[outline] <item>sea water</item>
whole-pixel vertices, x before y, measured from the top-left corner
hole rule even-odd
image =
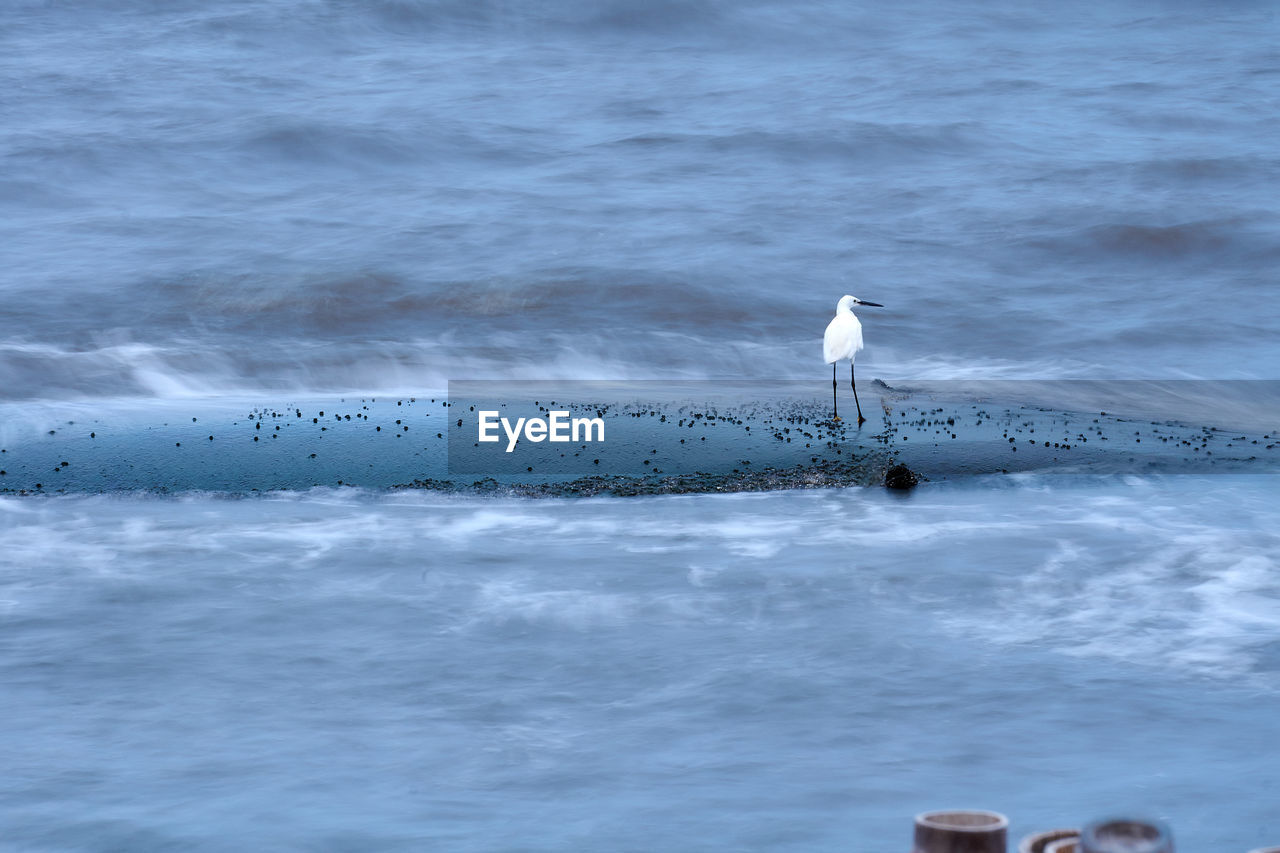
[[[438,391],[451,379],[810,379],[827,394],[820,333],[842,293],[869,299],[859,376],[885,379],[1275,379],[1277,371],[1279,21],[1268,5],[957,3],[606,2],[45,2],[12,0],[0,12],[0,401],[26,418],[109,405]],[[913,813],[934,807],[981,806],[1010,813],[1014,834],[1124,811],[1170,820],[1183,850],[1240,850],[1280,841],[1274,749],[1280,726],[1280,490],[1270,475],[1075,478],[1025,475],[928,483],[904,499],[872,488],[574,501],[324,489],[252,497],[209,493],[0,497],[0,708],[4,721],[0,824],[15,849],[904,850]]]

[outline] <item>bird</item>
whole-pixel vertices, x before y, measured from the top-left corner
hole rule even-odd
[[[823,360],[833,366],[833,421],[839,421],[836,393],[837,388],[836,371],[836,364],[839,360],[849,359],[851,368],[851,384],[858,413],[858,425],[866,421],[860,410],[854,379],[854,360],[858,351],[863,350],[863,336],[860,322],[852,310],[854,305],[861,305],[871,307],[885,307],[878,303],[868,302],[846,294],[837,303],[835,315],[826,328],[823,341]]]

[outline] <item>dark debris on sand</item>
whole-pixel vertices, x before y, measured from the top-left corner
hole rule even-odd
[[[918,475],[904,464],[896,464],[885,473],[884,484],[888,489],[907,490],[916,486],[919,481]]]
[[[492,477],[466,484],[450,480],[425,479],[394,485],[391,489],[421,489],[470,494],[497,494],[524,497],[568,497],[664,495],[751,492],[875,485],[883,482],[891,460],[888,454],[874,454],[855,461],[830,461],[818,466],[797,466],[785,469],[767,469],[757,472],[713,474],[703,473],[662,476],[590,476],[564,482],[501,484]]]

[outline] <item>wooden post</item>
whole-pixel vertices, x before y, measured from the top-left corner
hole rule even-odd
[[[1093,822],[1083,829],[1078,850],[1082,853],[1173,853],[1174,849],[1171,833],[1167,827],[1159,823],[1123,818],[1116,818]]]
[[[994,812],[978,810],[947,810],[919,814],[915,820],[914,846],[913,853],[1006,853],[1008,820],[1004,815]]]
[[[1050,853],[1051,846],[1056,842],[1064,840],[1077,841],[1081,832],[1077,829],[1053,829],[1026,836],[1019,842],[1018,853]],[[1060,853],[1071,853],[1067,849]]]

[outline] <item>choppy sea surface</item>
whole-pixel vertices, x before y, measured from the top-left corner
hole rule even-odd
[[[1267,3],[1035,3],[599,2],[9,0],[0,16],[0,404],[29,414],[120,403],[442,390],[449,379],[808,379],[828,394],[820,332],[844,292],[886,305],[865,311],[860,376],[886,379],[1277,379],[1280,257],[1280,17]],[[1280,726],[1280,490],[1272,476],[1078,477],[1022,476],[927,484],[905,499],[870,489],[649,498],[538,501],[321,489],[245,499],[211,494],[0,498],[1,826],[15,849],[904,850],[914,812],[962,804],[1008,812],[1016,833],[1129,810],[1170,820],[1183,850],[1240,850],[1280,841],[1274,749]]]
[[[1280,832],[1275,806],[1280,656],[1275,491],[1268,478],[1245,475],[1051,487],[1032,479],[1003,487],[933,489],[908,498],[860,489],[728,496],[522,501],[316,491],[242,500],[81,497],[0,501],[6,531],[3,582],[6,839],[21,849],[406,849],[545,850],[906,849],[913,810],[958,804],[999,806],[1028,832],[1127,808],[1171,820],[1185,849],[1246,849]]]

